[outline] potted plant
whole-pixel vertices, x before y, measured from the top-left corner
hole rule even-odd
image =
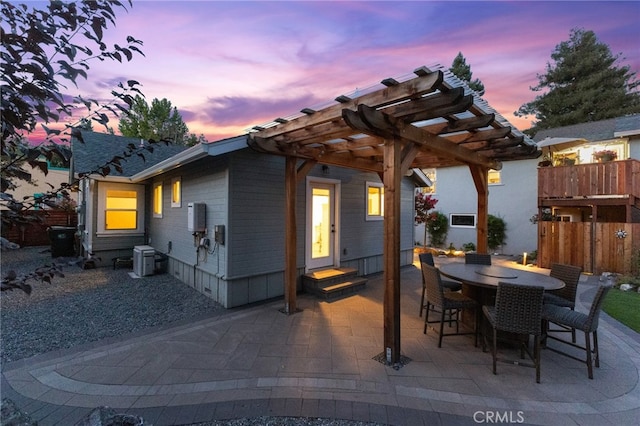
[[[603,150],[597,151],[593,153],[594,158],[599,162],[605,162],[612,161],[617,159],[617,152],[613,150],[608,150],[607,149]]]

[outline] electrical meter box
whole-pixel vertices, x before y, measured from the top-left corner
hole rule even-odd
[[[188,203],[188,209],[187,207],[188,217],[188,231],[195,232],[204,232],[206,227],[206,204],[202,203]]]

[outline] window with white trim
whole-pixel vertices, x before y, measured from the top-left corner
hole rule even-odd
[[[181,178],[174,178],[172,179],[171,190],[171,207],[174,208],[181,207]]]
[[[423,173],[427,176],[432,183],[432,185],[428,187],[424,187],[420,188],[420,189],[422,193],[431,194],[435,194],[436,192],[436,187],[437,173],[435,168],[427,168],[425,169],[421,169]]]
[[[384,187],[382,183],[367,182],[366,185],[367,209],[366,220],[383,220],[384,216]]]
[[[101,182],[98,187],[98,221],[97,232],[102,235],[113,234],[127,234],[144,233],[144,187],[140,185],[121,184]]]
[[[163,188],[162,183],[155,183],[153,186],[153,218],[162,218],[163,211],[162,208],[162,202]]]
[[[501,172],[497,170],[491,169],[488,172],[488,185],[500,185],[502,184],[501,177]]]

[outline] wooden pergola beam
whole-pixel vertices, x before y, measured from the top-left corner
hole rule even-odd
[[[299,117],[292,121],[260,130],[260,137],[265,138],[269,138],[303,128],[320,124],[341,118],[343,109],[350,109],[354,110],[361,104],[371,105],[377,107],[381,107],[393,104],[407,99],[414,98],[422,94],[432,92],[440,88],[444,78],[444,74],[440,71],[436,71],[407,81],[397,85],[363,95],[344,103],[338,103],[311,114]]]
[[[343,110],[343,117],[350,126],[366,133],[374,133],[383,136],[395,135],[418,145],[422,148],[444,157],[450,157],[463,163],[480,165],[484,167],[500,170],[502,165],[498,162],[477,154],[453,143],[439,136],[431,134],[420,128],[404,122],[386,114],[382,111],[374,109],[365,105],[359,105],[357,113],[349,110]]]

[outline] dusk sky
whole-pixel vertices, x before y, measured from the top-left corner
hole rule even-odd
[[[106,98],[117,81],[138,80],[147,100],[167,98],[179,110],[191,133],[202,134],[210,141],[245,133],[247,128],[296,113],[303,108],[325,103],[340,95],[377,84],[385,78],[407,75],[420,66],[441,64],[448,68],[459,51],[463,53],[475,77],[484,83],[489,104],[522,131],[529,128],[532,119],[516,118],[513,112],[536,96],[529,88],[537,84],[536,74],[543,74],[556,44],[569,39],[571,28],[593,29],[599,40],[624,57],[617,65],[629,65],[633,72],[640,73],[640,2],[541,1],[407,1],[306,2],[292,1],[265,2],[247,1],[134,1],[129,13],[118,12],[117,26],[107,32],[107,42],[123,44],[127,34],[141,40],[146,57],[138,56],[130,63],[93,63],[87,82],[81,84],[78,95]]]

